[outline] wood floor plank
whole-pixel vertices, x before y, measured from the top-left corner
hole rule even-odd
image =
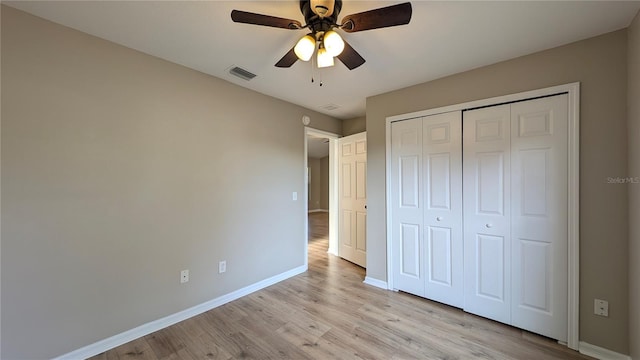
[[[93,360],[139,359],[143,360],[198,359],[451,359],[543,360],[548,359],[590,359],[549,339],[467,313],[461,310],[404,293],[384,290],[364,284],[365,269],[327,253],[328,245],[328,213],[314,213],[309,215],[309,271],[197,316],[98,355]]]
[[[294,324],[288,324],[278,330],[279,335],[286,339],[292,344],[302,349],[311,359],[346,359],[353,358],[353,354],[349,351],[330,342],[323,337],[326,332],[321,335],[323,336],[318,337],[301,328]]]
[[[231,354],[216,345],[214,337],[210,333],[203,331],[194,319],[190,319],[174,326],[175,330],[173,334],[184,346],[184,351],[190,357],[196,359],[228,360],[233,358]]]
[[[118,347],[110,351],[103,354],[104,356],[98,359],[109,360],[124,360],[128,359],[145,360],[150,360],[157,359],[154,352],[144,337],[142,337]]]
[[[169,327],[148,335],[145,338],[150,346],[152,348],[158,359],[166,359],[180,350],[184,348],[184,344],[176,337],[172,334],[178,329],[175,327]]]

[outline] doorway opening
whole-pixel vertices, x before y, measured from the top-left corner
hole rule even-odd
[[[323,245],[328,253],[338,256],[338,208],[337,190],[338,186],[337,141],[339,135],[311,128],[305,126],[304,175],[305,182],[304,187],[305,232],[303,238],[305,242],[304,251],[305,267],[308,267],[308,257],[310,241],[313,236],[323,236],[328,236],[327,245]],[[315,227],[316,234],[310,231],[310,223]],[[318,230],[321,234],[317,235]]]

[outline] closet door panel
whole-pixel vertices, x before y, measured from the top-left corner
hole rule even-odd
[[[425,251],[424,255],[426,284],[425,297],[453,306],[463,307],[463,269],[462,194],[462,116],[460,111],[424,117],[423,123],[423,154],[424,222]]]
[[[504,281],[506,277],[504,262],[505,237],[485,234],[477,234],[474,243],[476,264],[475,268],[476,274],[475,278],[476,288],[476,295],[486,299],[491,299],[500,303],[506,302],[507,289]]]
[[[464,307],[465,311],[506,323],[511,323],[511,248],[510,225],[510,144],[511,130],[510,105],[497,106],[468,111],[464,112],[463,142],[464,244]]]
[[[424,270],[423,216],[422,161],[422,118],[392,123],[391,130],[392,152],[391,167],[391,185],[392,235],[392,268],[394,288],[420,296],[424,296],[425,283]]]
[[[562,341],[567,341],[567,152],[568,110],[567,94],[512,104],[512,190],[511,194],[512,208],[512,248],[513,268],[512,291],[513,295],[512,314],[512,325]]]

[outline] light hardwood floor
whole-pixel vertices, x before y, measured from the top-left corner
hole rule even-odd
[[[549,339],[469,314],[457,309],[410,295],[383,290],[363,284],[365,273],[364,269],[331,255],[327,255],[328,218],[326,213],[310,213],[309,252],[309,271],[180,323],[108,351],[93,358],[97,360],[112,359],[233,359],[242,358],[265,359],[539,359],[591,359],[564,347]]]

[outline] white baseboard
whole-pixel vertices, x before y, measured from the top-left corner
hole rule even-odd
[[[329,210],[327,209],[314,209],[312,210],[308,210],[308,213],[327,212],[328,214]]]
[[[84,359],[94,356],[121,345],[195,316],[262,289],[299,274],[307,271],[307,267],[303,265],[272,277],[258,282],[206,302],[154,321],[142,325],[132,329],[60,356],[53,360]]]
[[[386,281],[384,281],[369,277],[365,277],[365,281],[364,279],[363,283],[369,285],[383,289],[388,290],[388,285]]]
[[[579,344],[579,353],[596,358],[602,360],[631,360],[630,356],[618,353],[604,348],[581,341]]]

